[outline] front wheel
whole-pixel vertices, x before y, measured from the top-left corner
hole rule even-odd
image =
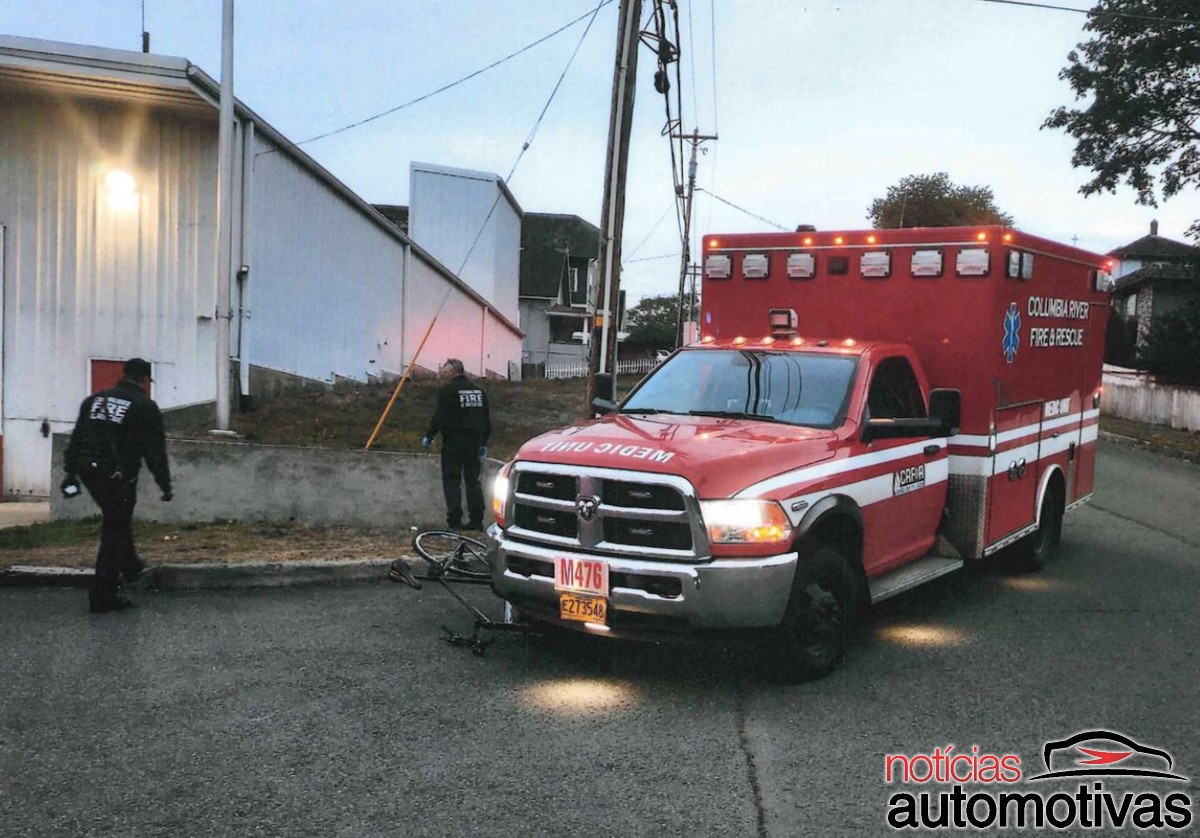
[[[469,579],[489,579],[491,575],[491,561],[488,548],[484,543],[457,532],[437,530],[426,530],[418,534],[413,541],[414,550],[428,563],[431,572],[436,575],[444,574]]]
[[[836,547],[826,544],[818,544],[801,554],[784,619],[777,631],[774,659],[776,677],[785,683],[798,683],[822,677],[836,668],[845,657],[850,630],[856,611],[854,576],[846,559]]]

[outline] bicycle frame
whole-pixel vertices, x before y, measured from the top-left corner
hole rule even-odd
[[[476,656],[481,656],[494,639],[486,640],[480,636],[481,631],[531,633],[531,628],[527,624],[493,620],[453,588],[458,584],[473,585],[491,585],[490,580],[459,576],[455,575],[452,561],[440,561],[423,556],[431,571],[423,574],[413,574],[404,559],[394,560],[389,576],[395,581],[402,581],[416,589],[422,589],[421,580],[435,581],[474,617],[473,628],[470,636],[461,635],[445,626],[441,628],[448,635],[445,639],[453,645],[469,645]],[[455,553],[460,558],[463,548],[461,545]]]

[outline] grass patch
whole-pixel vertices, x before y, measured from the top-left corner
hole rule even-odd
[[[1153,425],[1111,417],[1101,417],[1100,426],[1104,431],[1128,438],[1156,449],[1187,460],[1200,463],[1200,434],[1194,431],[1175,429],[1164,426]]]
[[[348,449],[363,449],[394,391],[393,384],[338,384],[325,391],[299,393],[271,400],[252,412],[231,416],[231,428],[253,443]],[[526,440],[551,429],[566,426],[585,417],[586,379],[534,380],[519,382],[484,380],[479,383],[488,394],[493,431],[488,447],[491,457],[509,460]],[[437,385],[433,380],[409,380],[399,394],[372,450],[421,453],[420,441],[434,412]],[[176,432],[171,436],[207,438],[208,425],[199,425]],[[620,392],[627,392],[640,378],[630,375],[619,380]]]

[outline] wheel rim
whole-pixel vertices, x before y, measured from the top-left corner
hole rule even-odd
[[[808,602],[797,614],[796,626],[800,649],[806,656],[832,663],[840,656],[845,629],[845,609],[830,584],[813,581],[803,590]]]

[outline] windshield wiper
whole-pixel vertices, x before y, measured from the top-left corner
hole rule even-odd
[[[779,421],[777,417],[765,414],[757,414],[735,411],[697,410],[687,411],[687,415],[721,418],[742,419],[747,419],[771,422],[775,422]]]
[[[679,411],[655,408],[624,408],[617,412],[621,414],[640,414],[651,415],[658,414],[679,413]]]

